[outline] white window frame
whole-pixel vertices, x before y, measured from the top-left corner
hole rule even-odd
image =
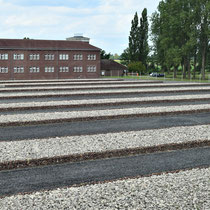
[[[45,60],[54,60],[55,59],[55,55],[53,54],[45,54],[44,56]]]
[[[6,53],[4,54],[0,54],[0,60],[8,60],[8,54]]]
[[[74,54],[73,56],[73,60],[83,60],[83,55],[81,54]]]
[[[59,54],[59,60],[69,60],[69,55],[67,54]]]
[[[59,72],[69,72],[69,67],[59,67]]]
[[[40,59],[40,55],[38,54],[30,54],[29,57],[30,60],[39,60]]]
[[[96,60],[96,54],[88,54],[87,56],[87,60]]]
[[[45,73],[54,73],[54,67],[45,67]]]
[[[0,67],[0,73],[8,73],[8,67]]]
[[[39,73],[40,71],[40,67],[30,67],[29,70],[30,73]]]
[[[94,65],[92,66],[87,66],[87,72],[92,73],[92,72],[96,72],[96,66]]]
[[[22,53],[20,54],[13,54],[13,59],[16,60],[24,60],[24,54]]]
[[[77,73],[81,72],[79,73],[83,72],[83,67],[81,66],[76,66],[74,67],[73,68],[73,72]]]
[[[15,72],[13,73],[24,73],[24,67],[14,67],[13,71]]]

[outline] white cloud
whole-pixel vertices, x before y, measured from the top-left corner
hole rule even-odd
[[[131,21],[136,11],[137,11],[140,17],[143,8],[147,7],[149,12],[154,11],[159,1],[157,0],[99,0],[99,3],[94,6],[86,8],[61,5],[63,6],[44,5],[30,6],[29,4],[25,5],[21,4],[13,4],[5,0],[0,0],[0,14],[1,12],[0,21],[0,37],[15,38],[22,38],[26,36],[39,39],[64,39],[67,37],[71,36],[75,33],[83,33],[91,38],[91,43],[99,47],[104,49],[108,52],[114,53],[116,52],[120,54],[126,47],[128,43],[128,37],[130,29]]]

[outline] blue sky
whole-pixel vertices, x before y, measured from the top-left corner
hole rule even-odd
[[[50,39],[63,40],[77,33],[81,33],[85,36],[91,38],[90,43],[108,52],[121,54],[128,45],[128,38],[131,25],[131,21],[136,11],[140,15],[145,6],[148,10],[148,14],[149,16],[156,10],[160,0],[77,0],[0,0],[0,38],[14,38],[21,39],[25,37],[36,39]]]

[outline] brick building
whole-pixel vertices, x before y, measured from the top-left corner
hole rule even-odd
[[[80,78],[96,78],[100,77],[100,49],[96,47],[91,45],[87,42],[78,41],[58,40],[48,40],[18,39],[0,39],[0,80],[37,79],[57,79]]]
[[[101,75],[104,76],[121,76],[125,75],[127,71],[127,67],[121,64],[116,62],[113,60],[106,59],[102,59],[101,62]]]

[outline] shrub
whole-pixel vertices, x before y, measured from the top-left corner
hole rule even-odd
[[[143,66],[142,62],[130,62],[132,63],[128,64],[128,71],[131,72],[135,72],[141,74],[139,73],[143,74],[146,73],[146,69],[144,65]]]

